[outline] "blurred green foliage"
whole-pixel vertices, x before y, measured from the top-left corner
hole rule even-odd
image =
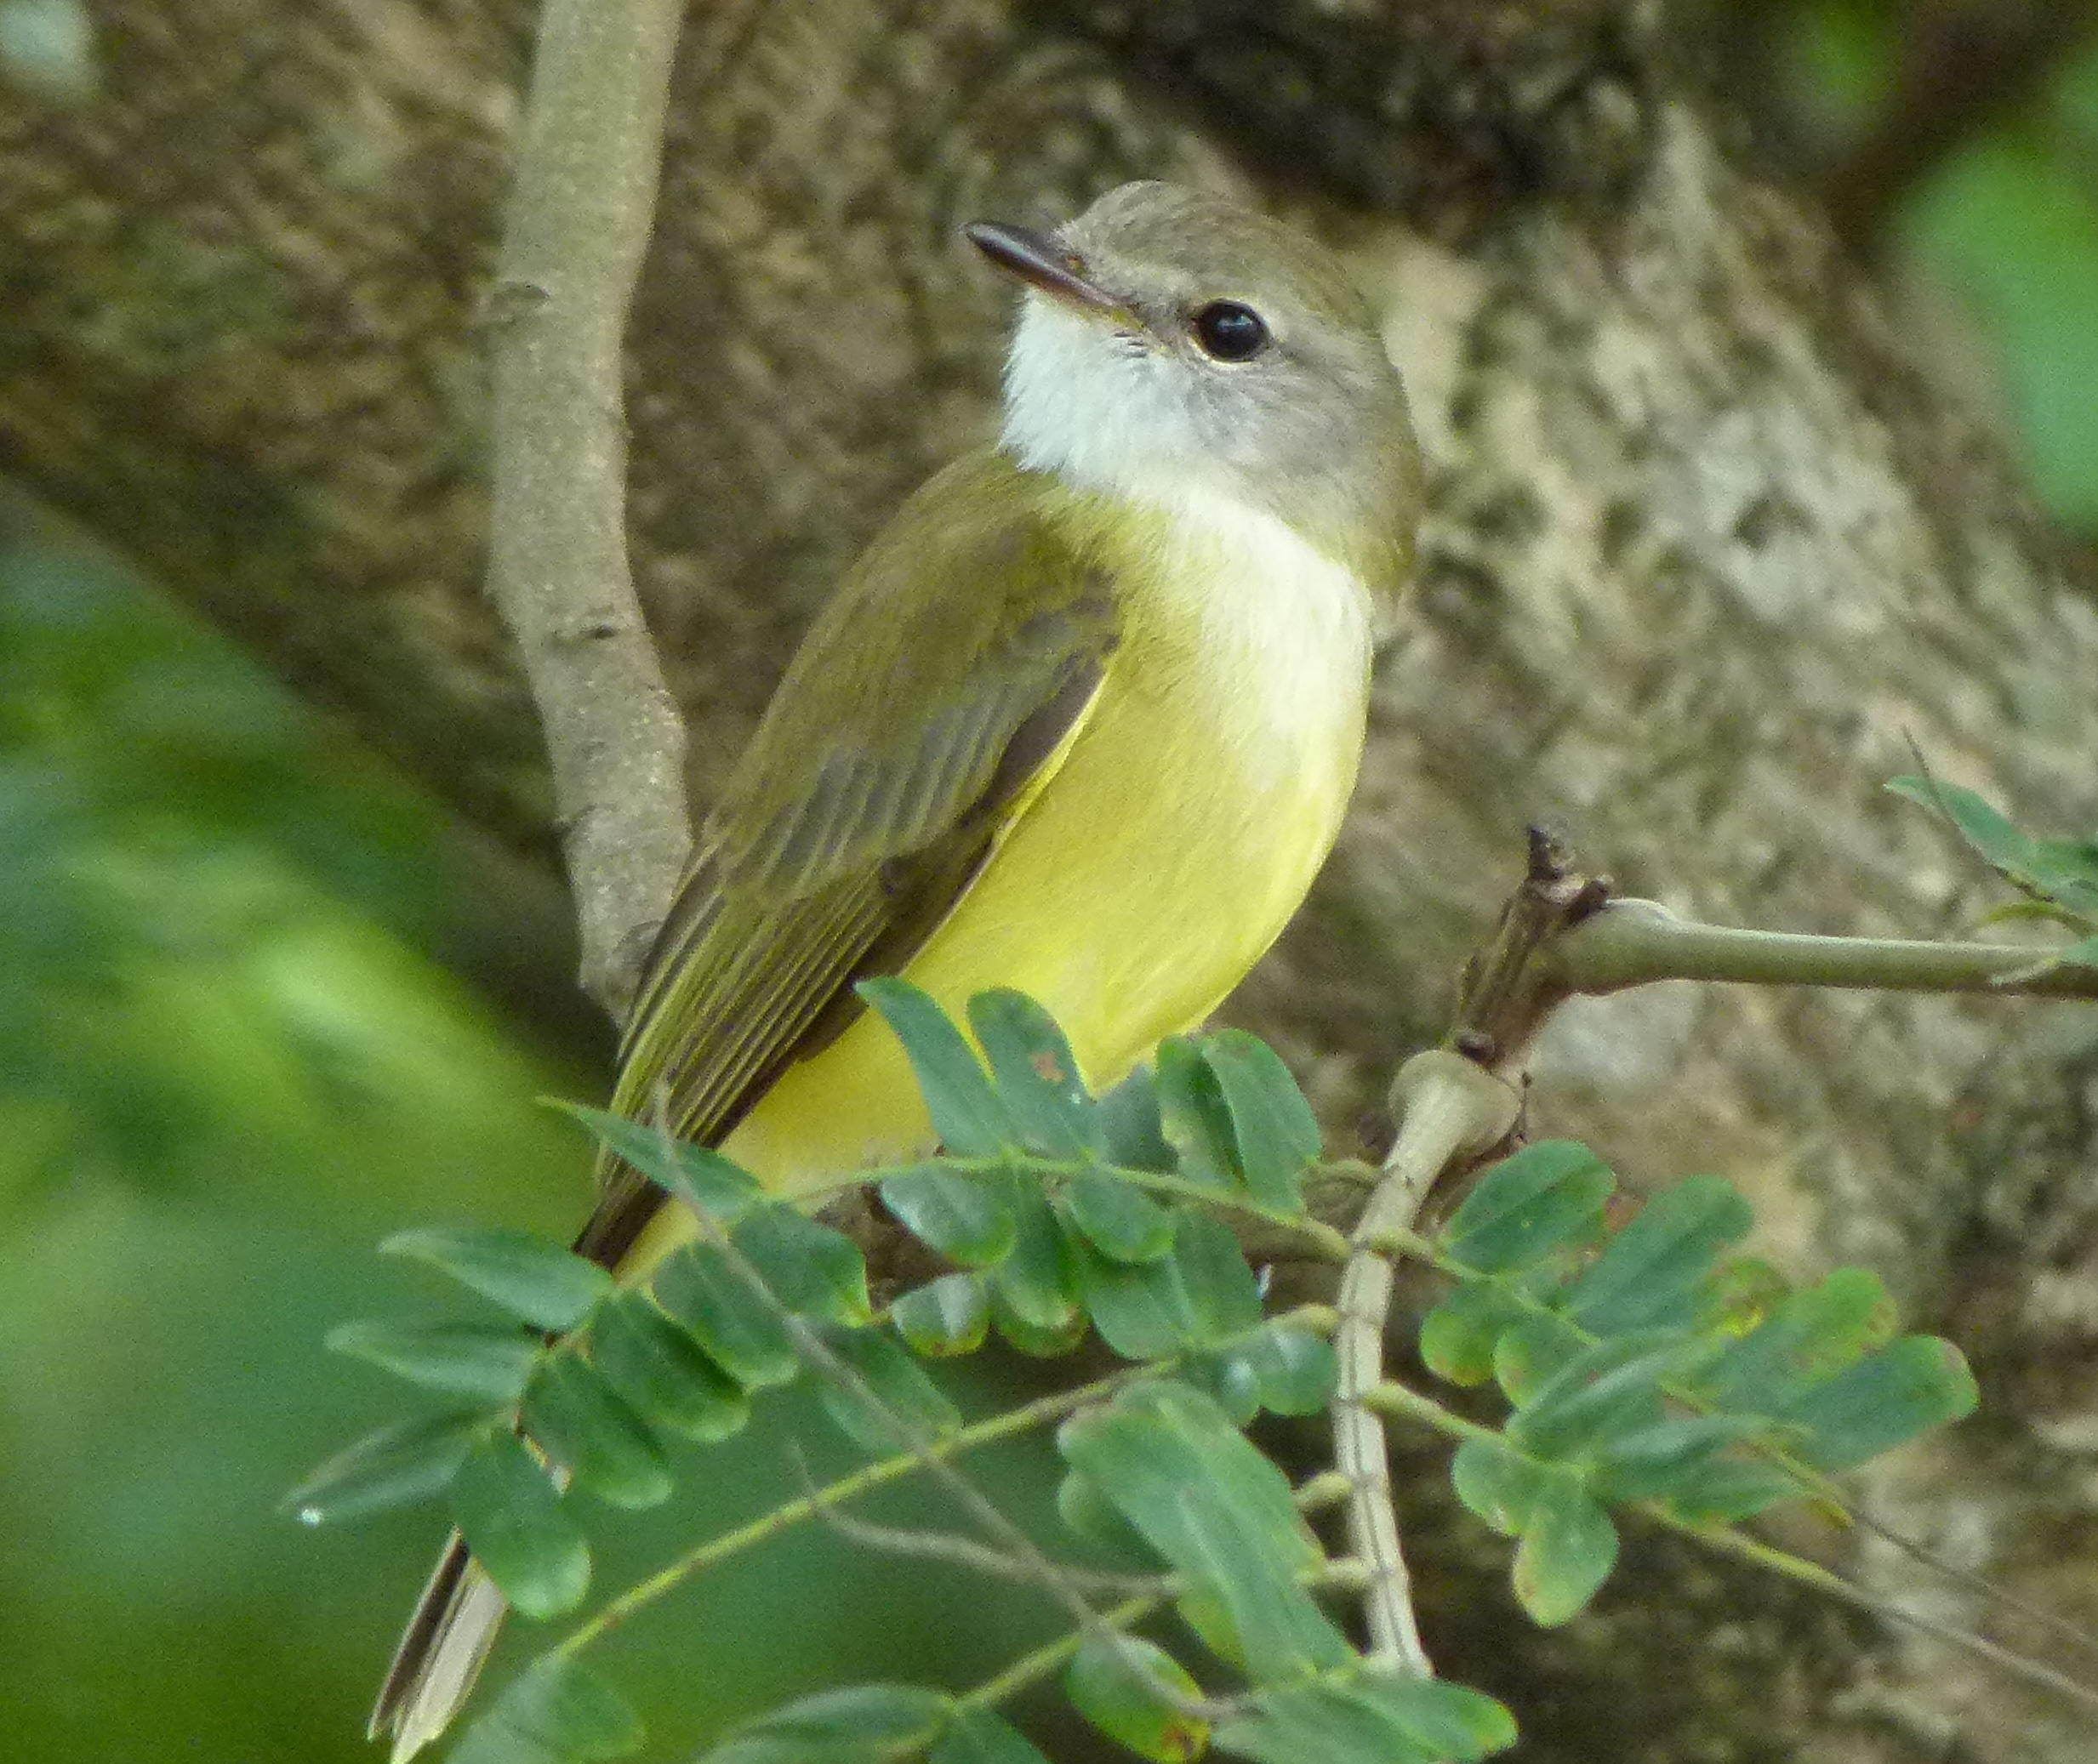
[[[2098,538],[2098,37],[2050,70],[2031,101],[1966,136],[1904,196],[1891,217],[1887,249],[1921,282],[1948,293],[1975,322],[1975,339],[1993,372],[2039,498],[2064,525]],[[1814,0],[1792,7],[1783,81],[1794,127],[1831,158],[1873,124],[1879,105],[1889,101],[1901,31],[1919,27],[1920,6],[1880,0]]]

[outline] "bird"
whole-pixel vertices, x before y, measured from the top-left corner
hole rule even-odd
[[[963,229],[982,258],[1020,286],[996,438],[930,478],[859,556],[805,637],[704,826],[629,1009],[612,1108],[724,1152],[778,1195],[938,1149],[899,1042],[853,989],[872,976],[902,975],[957,1017],[978,991],[1017,988],[1047,1007],[1096,1090],[1118,1083],[1166,1038],[1200,1024],[1268,947],[1301,904],[1341,828],[1365,744],[1371,658],[1411,581],[1422,476],[1404,389],[1366,296],[1327,248],[1279,220],[1216,193],[1147,179],[1111,189],[1052,233],[991,221]],[[403,1636],[370,1722],[402,1764],[444,1730],[470,1693],[505,1607],[455,1532]],[[609,1154],[576,1250],[634,1282],[696,1230],[691,1215]]]

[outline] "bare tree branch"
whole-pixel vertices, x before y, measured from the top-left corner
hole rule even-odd
[[[692,839],[681,782],[685,736],[636,596],[627,557],[622,346],[628,311],[651,230],[673,50],[681,9],[676,0],[637,0],[613,8],[581,0],[550,0],[543,21],[527,134],[494,294],[493,459],[488,589],[519,646],[547,740],[561,835],[579,919],[583,985],[617,1016],[623,1010],[644,933],[662,918]]]

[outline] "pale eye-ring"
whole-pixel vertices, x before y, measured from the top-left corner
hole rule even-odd
[[[1240,302],[1219,299],[1205,306],[1192,318],[1191,329],[1199,346],[1213,359],[1228,363],[1248,361],[1266,347],[1271,338],[1268,327],[1257,311]]]

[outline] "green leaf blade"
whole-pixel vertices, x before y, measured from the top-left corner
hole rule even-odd
[[[702,1243],[686,1247],[668,1258],[655,1274],[653,1293],[664,1312],[692,1337],[702,1351],[747,1391],[790,1383],[801,1364],[785,1319],[716,1244]]]
[[[812,1220],[792,1206],[782,1204],[753,1209],[733,1229],[732,1241],[778,1300],[795,1315],[852,1327],[866,1323],[872,1314],[866,1267],[860,1251],[849,1238]]]
[[[312,1526],[347,1522],[377,1513],[434,1499],[445,1492],[478,1434],[489,1425],[486,1414],[449,1414],[396,1425],[366,1436],[321,1465],[284,1497],[282,1505],[302,1523]]]
[[[921,1357],[935,1358],[961,1357],[978,1351],[988,1336],[990,1312],[988,1288],[979,1275],[964,1272],[943,1276],[898,1296],[891,1306],[890,1318],[909,1348]]]
[[[1045,1756],[1005,1720],[988,1710],[961,1706],[955,1710],[948,1731],[929,1753],[926,1764],[1049,1764]]]
[[[514,1327],[434,1322],[358,1321],[337,1327],[325,1339],[329,1350],[369,1362],[424,1387],[495,1406],[511,1404],[518,1399],[541,1351],[536,1338]]]
[[[1748,1204],[1724,1177],[1704,1175],[1690,1177],[1652,1196],[1633,1220],[1612,1237],[1595,1260],[1579,1274],[1565,1295],[1565,1311],[1578,1324],[1599,1336],[1665,1326],[1689,1327],[1698,1316],[1702,1294],[1721,1250],[1743,1238],[1754,1221]]]
[[[1563,1625],[1586,1608],[1615,1566],[1619,1549],[1618,1535],[1608,1512],[1586,1491],[1578,1477],[1566,1472],[1548,1474],[1540,1484],[1517,1547],[1512,1579],[1517,1598],[1534,1622],[1545,1628]]]
[[[1542,1141],[1519,1151],[1488,1170],[1440,1232],[1437,1242],[1451,1259],[1475,1273],[1499,1274],[1535,1266],[1559,1248],[1590,1242],[1601,1227],[1604,1206],[1615,1190],[1615,1175],[1587,1147],[1568,1141]]]
[[[949,1731],[955,1705],[946,1695],[913,1686],[870,1685],[823,1693],[801,1699],[745,1725],[702,1756],[701,1764],[894,1764],[919,1754]]]
[[[1805,1433],[1793,1449],[1802,1460],[1831,1473],[1855,1467],[1936,1426],[1973,1414],[1979,1397],[1971,1373],[1956,1348],[1939,1338],[1912,1335],[1867,1357],[1809,1392],[1788,1408],[1783,1419]]]
[[[1254,1198],[1265,1207],[1291,1216],[1303,1213],[1302,1175],[1320,1154],[1321,1141],[1314,1115],[1283,1061],[1264,1042],[1243,1031],[1221,1030],[1206,1038],[1202,1059],[1214,1075],[1229,1118],[1240,1172]]]
[[[972,1158],[995,1157],[1019,1150],[1025,1138],[966,1036],[926,993],[902,979],[888,976],[860,982],[855,989],[883,1019],[901,1042],[926,1105],[932,1124],[944,1147],[954,1155]]]
[[[1130,1183],[1103,1171],[1087,1170],[1072,1178],[1063,1188],[1061,1200],[1074,1226],[1100,1255],[1117,1262],[1137,1264],[1156,1261],[1172,1252],[1176,1236],[1174,1217]]]
[[[1298,1581],[1320,1559],[1280,1471],[1240,1435],[1213,1399],[1183,1384],[1163,1380],[1126,1391],[1107,1407],[1085,1411],[1063,1424],[1057,1442],[1067,1463],[1092,1481],[1167,1562],[1215,1593],[1257,1683],[1336,1666],[1352,1657],[1346,1643]]]
[[[892,1175],[881,1183],[880,1192],[886,1209],[920,1241],[964,1269],[987,1268],[1001,1263],[1013,1249],[1018,1229],[1015,1211],[1008,1198],[1010,1181],[961,1174],[934,1162]]]
[[[1092,1101],[1065,1036],[1044,1008],[1023,994],[1009,989],[992,989],[973,996],[966,1008],[971,1030],[984,1052],[999,1097],[1028,1148],[1052,1158],[1080,1158],[1097,1152],[1102,1141]]]
[[[1154,1764],[1188,1764],[1207,1750],[1210,1725],[1184,1706],[1201,1701],[1200,1687],[1177,1659],[1157,1645],[1137,1636],[1090,1639],[1082,1643],[1066,1670],[1063,1685],[1073,1705],[1096,1729]]]
[[[596,1761],[625,1757],[638,1750],[647,1738],[641,1722],[625,1699],[594,1670],[577,1661],[555,1654],[544,1656],[505,1689],[496,1704],[470,1729],[451,1756],[452,1764],[518,1764],[519,1757]]]
[[[611,1152],[696,1215],[731,1226],[751,1207],[765,1204],[767,1198],[755,1176],[715,1150],[676,1140],[661,1130],[597,1109],[563,1101],[552,1105],[578,1121]]]
[[[528,1436],[555,1461],[571,1471],[576,1485],[619,1507],[638,1511],[658,1505],[672,1493],[672,1478],[659,1445],[645,1424],[594,1369],[571,1352],[550,1356],[541,1366],[527,1390],[521,1416]]]
[[[447,1274],[536,1329],[559,1333],[575,1328],[613,1289],[612,1276],[596,1264],[518,1229],[498,1226],[424,1227],[396,1233],[380,1243],[380,1252],[420,1261]]]
[[[743,1387],[704,1354],[688,1334],[670,1320],[645,1293],[629,1291],[599,1310],[589,1339],[591,1362],[616,1391],[649,1422],[699,1443],[715,1443],[740,1431],[750,1418],[750,1402]]]
[[[958,1431],[963,1422],[958,1408],[897,1339],[879,1329],[851,1330],[832,1327],[820,1332],[824,1343],[864,1389],[848,1388],[826,1379],[818,1391],[823,1408],[841,1431],[864,1449],[878,1454]]]
[[[531,1617],[548,1619],[565,1614],[580,1603],[588,1589],[590,1556],[583,1535],[561,1506],[559,1494],[544,1466],[513,1433],[499,1431],[482,1438],[469,1454],[451,1484],[453,1515],[476,1558],[511,1604]]]

